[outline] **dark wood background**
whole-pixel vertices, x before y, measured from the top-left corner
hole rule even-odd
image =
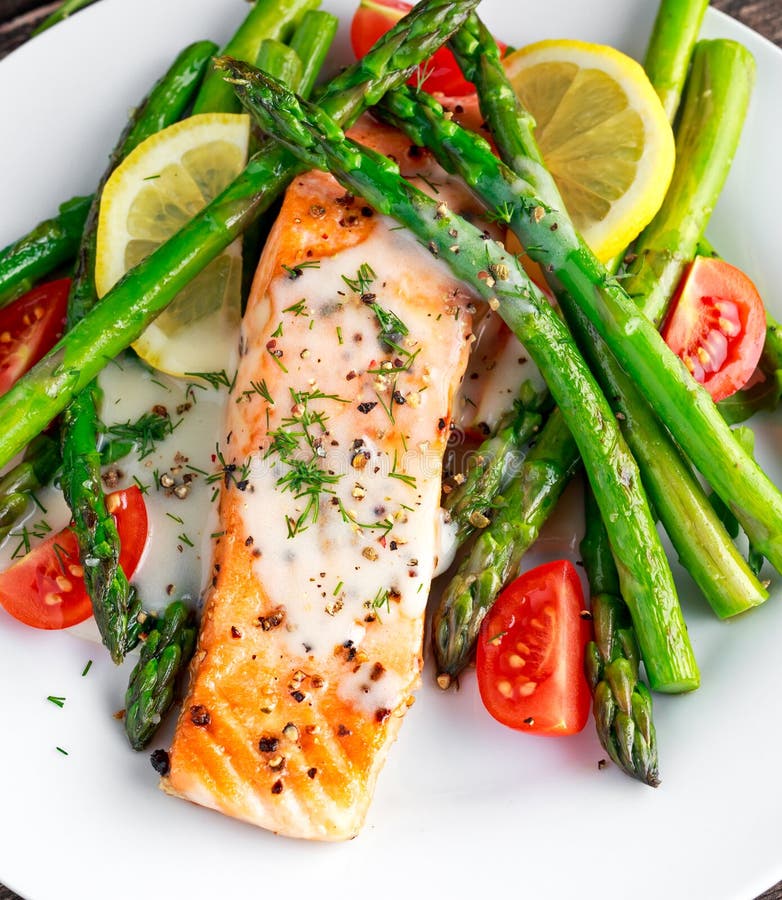
[[[39,0],[0,0],[0,59],[27,39],[35,25],[58,6],[59,0],[43,3]],[[712,0],[712,5],[758,31],[778,45],[782,47],[782,0]],[[764,893],[758,900],[782,900],[782,881]],[[15,893],[0,885],[0,900],[21,900]]]

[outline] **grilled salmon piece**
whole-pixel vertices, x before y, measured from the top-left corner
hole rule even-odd
[[[472,298],[416,240],[345,191],[328,175],[315,171],[294,179],[260,261],[242,328],[239,371],[230,397],[219,461],[223,468],[219,535],[214,542],[212,577],[187,694],[170,753],[170,772],[161,783],[166,791],[274,831],[301,838],[335,840],[354,837],[363,822],[379,770],[420,681],[425,604],[439,553],[441,470],[455,392],[464,371],[471,341]],[[394,131],[374,124],[359,126],[358,138],[398,158],[407,175],[429,182],[452,207],[475,214],[474,202],[446,182],[446,175]]]

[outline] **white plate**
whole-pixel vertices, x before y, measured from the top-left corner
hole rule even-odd
[[[298,896],[420,896],[425,889],[446,897],[489,896],[502,889],[533,897],[748,898],[782,878],[778,823],[782,806],[782,716],[780,710],[782,607],[779,595],[741,622],[718,624],[686,579],[679,578],[704,687],[692,696],[655,700],[663,782],[657,791],[636,784],[611,766],[598,772],[597,761],[604,756],[591,729],[568,741],[528,738],[502,728],[483,713],[470,677],[459,694],[441,695],[428,679],[382,774],[366,828],[356,840],[342,845],[306,844],[274,836],[160,794],[146,754],[132,754],[112,713],[122,706],[127,670],[114,670],[98,647],[68,635],[27,630],[0,613],[0,879],[31,900],[48,898]],[[226,39],[248,8],[241,0],[106,0],[25,45],[0,65],[2,246],[54,210],[55,202],[91,189],[130,107],[185,43],[196,38]],[[705,33],[742,39],[758,58],[758,84],[741,148],[709,234],[720,249],[752,275],[777,315],[782,315],[778,214],[782,189],[777,167],[782,125],[773,89],[782,83],[782,52],[730,19],[710,11]],[[544,4],[486,0],[484,14],[499,35],[516,44],[544,37],[577,37],[614,44],[637,56],[642,55],[656,6],[651,0],[547,0]],[[777,483],[782,483],[779,455],[782,422],[777,416],[762,427],[762,455]],[[349,14],[354,0],[330,0],[326,6]],[[50,694],[68,697],[63,710],[45,701]],[[80,675],[88,658],[96,661],[86,677]]]

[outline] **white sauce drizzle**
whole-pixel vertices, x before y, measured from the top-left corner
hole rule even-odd
[[[259,557],[253,564],[255,577],[263,584],[271,603],[285,606],[287,630],[280,631],[290,654],[329,659],[336,647],[348,641],[360,648],[368,627],[391,629],[398,617],[422,618],[437,561],[450,554],[441,550],[441,452],[430,443],[447,425],[450,386],[463,351],[458,342],[470,337],[470,317],[463,309],[470,299],[446,268],[406,233],[391,230],[393,223],[379,219],[371,236],[357,246],[320,261],[318,268],[302,268],[299,278],[275,277],[269,286],[266,305],[252,307],[245,318],[244,334],[257,337],[242,359],[234,397],[240,397],[252,378],[269,369],[267,337],[276,332],[274,349],[288,372],[275,372],[271,378],[274,407],[256,395],[229,405],[228,426],[232,441],[223,447],[226,458],[245,465],[249,483],[241,497],[243,521]],[[264,457],[270,442],[263,424],[268,406],[270,431],[274,432],[288,416],[300,414],[304,403],[295,408],[290,389],[311,393],[306,408],[323,414],[322,427],[314,427],[320,468],[335,477],[318,498],[317,524],[305,512],[309,498],[281,489],[277,482],[291,470],[275,450]],[[364,671],[340,679],[339,694],[369,710],[396,707],[409,676],[386,671],[382,679],[370,683]],[[406,354],[391,352],[379,342],[379,324],[373,309],[345,284],[367,261],[375,274],[369,289],[376,304],[397,314],[410,331],[401,342]],[[377,374],[384,361],[414,356],[408,370],[387,375]],[[289,525],[305,513],[304,526],[291,537]],[[300,439],[297,458],[311,458],[312,452]],[[453,319],[433,327],[434,317]],[[254,416],[246,404],[256,403]],[[261,439],[262,452],[252,449]],[[249,460],[236,454],[250,452]]]

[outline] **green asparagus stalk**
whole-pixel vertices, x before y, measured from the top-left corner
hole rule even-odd
[[[302,63],[297,53],[288,46],[275,39],[265,39],[261,43],[256,64],[259,68],[291,86],[299,85],[302,73]]]
[[[578,448],[559,409],[555,409],[524,459],[518,473],[495,500],[495,513],[489,526],[480,532],[470,552],[463,560],[444,592],[434,614],[432,633],[438,672],[437,683],[445,690],[469,662],[483,619],[504,585],[518,570],[522,557],[535,541],[580,462]]]
[[[626,439],[640,464],[645,486],[684,564],[688,567],[709,601],[720,616],[734,615],[764,601],[768,594],[754,576],[722,527],[703,491],[668,434],[651,412],[645,400],[602,343],[582,323],[577,333],[607,396],[611,399]],[[486,151],[481,140],[445,121],[440,105],[432,98],[403,88],[387,95],[380,107],[384,115],[405,130],[416,142],[429,146],[443,165],[470,180],[475,172],[481,172],[478,194],[486,203],[493,203],[498,191],[503,192],[502,178],[512,185],[514,177],[499,164],[494,167],[499,184],[489,188],[493,176],[482,166]],[[449,642],[443,637],[437,649],[438,662],[444,671],[453,673]],[[455,602],[451,591],[445,591],[441,603]],[[561,205],[558,195],[546,199],[553,205]],[[510,200],[504,211],[511,217],[514,209]],[[688,157],[681,157],[680,164],[686,166]],[[442,620],[449,621],[444,611]]]
[[[495,434],[483,442],[473,458],[464,478],[445,498],[444,507],[449,513],[450,521],[456,524],[456,540],[460,545],[476,530],[486,527],[491,520],[488,516],[497,495],[501,493],[503,484],[508,482],[508,469],[520,456],[522,449],[540,429],[542,418],[539,414],[523,411],[521,416],[501,425]]]
[[[273,39],[286,43],[306,11],[319,6],[319,0],[256,0],[249,14],[234,35],[221,51],[253,64],[257,60],[261,44],[264,39]],[[239,112],[239,106],[229,87],[213,71],[206,76],[193,106],[193,114],[212,112]]]
[[[639,678],[639,654],[628,608],[621,596],[618,575],[611,552],[608,535],[591,491],[587,488],[585,492],[585,533],[580,548],[591,591],[591,605],[594,639],[588,644],[586,654],[586,674],[593,696],[593,709],[599,740],[613,761],[629,775],[653,787],[659,784],[656,734],[652,718],[652,698],[646,686]]]
[[[43,434],[33,440],[26,450],[23,459],[0,478],[0,540],[5,538],[21,517],[27,510],[31,493],[50,481],[60,466],[60,458],[57,442]]]
[[[460,61],[467,59],[465,75],[485,88],[479,91],[484,117],[494,124],[501,154],[520,167],[512,173],[501,168],[485,153],[486,169],[469,173],[468,182],[477,195],[491,198],[496,214],[509,216],[509,224],[532,258],[541,264],[565,311],[574,301],[581,309],[692,462],[735,512],[752,542],[778,570],[782,570],[782,495],[734,438],[704,387],[698,385],[616,280],[610,277],[575,231],[566,213],[543,202],[541,195],[556,196],[556,186],[543,164],[534,137],[534,123],[519,104],[509,85],[491,34],[472,16],[469,29],[462,28],[451,43]],[[511,158],[506,156],[506,150],[515,150]]]
[[[107,508],[101,480],[101,459],[97,439],[102,429],[97,412],[98,387],[94,382],[75,395],[63,415],[61,425],[62,489],[70,509],[84,571],[85,584],[92,603],[95,620],[104,643],[115,663],[121,662],[129,647],[127,640],[129,627],[141,610],[141,602],[119,565],[120,545],[116,522]],[[147,137],[178,120],[190,102],[205,67],[217,47],[212,42],[200,42],[185,49],[135,112],[113,151],[107,168],[100,181],[88,213],[78,253],[77,265],[68,300],[67,325],[70,330],[89,313],[98,302],[94,279],[97,225],[101,192],[106,181],[118,163]]]
[[[0,308],[32,288],[35,282],[49,274],[62,265],[71,261],[75,257],[85,222],[92,200],[92,196],[74,198],[61,205],[56,216],[40,223],[29,233],[4,249],[0,255]]]
[[[36,36],[46,30],[57,24],[74,13],[92,4],[95,0],[64,0],[56,10],[47,17],[33,30],[32,35]]]
[[[443,504],[456,528],[456,540],[460,545],[477,529],[485,528],[491,520],[486,516],[491,511],[496,497],[517,473],[521,460],[522,449],[540,429],[542,422],[541,410],[548,399],[548,390],[536,390],[529,381],[525,381],[516,400],[514,412],[508,414],[500,424],[495,433],[484,440],[471,458],[467,474],[460,479],[447,491]]]
[[[668,304],[688,262],[692,260],[726,178],[738,145],[754,81],[754,61],[749,52],[741,45],[731,41],[701,41],[695,47],[685,100],[676,128],[676,157],[687,156],[688,167],[677,166],[661,209],[638,238],[622,284],[626,292],[643,307],[652,323],[659,328],[664,318]]]
[[[177,677],[189,661],[194,649],[196,632],[193,615],[182,601],[175,601],[169,605],[161,619],[156,622],[142,646],[139,659],[131,674],[125,700],[126,708],[124,721],[126,733],[133,749],[141,750],[146,747],[174,701]]]
[[[708,0],[662,0],[658,10],[644,62],[644,69],[659,97],[669,120],[673,121],[678,109],[680,97],[687,77],[694,46],[698,36],[705,11],[709,4]]]
[[[297,90],[303,97],[309,97],[313,90],[329,49],[335,37],[339,24],[338,17],[320,10],[307,10],[288,45],[296,52],[302,63],[302,71]]]
[[[514,257],[474,227],[400,178],[396,164],[347,140],[339,127],[321,110],[297,98],[261,73],[237,61],[224,60],[216,62],[233,82],[238,95],[263,130],[281,140],[311,166],[329,170],[351,192],[366,199],[375,209],[400,221],[480,295],[495,307],[541,370],[583,457],[602,510],[611,517],[612,543],[618,559],[626,595],[633,598],[636,626],[644,649],[651,681],[662,691],[690,690],[698,685],[698,673],[677,600],[675,586],[650,513],[635,464],[609,408],[561,321],[552,310],[544,294],[528,279]]]
[[[307,10],[293,36],[290,47],[270,38],[262,42],[257,61],[257,66],[300,92],[304,97],[309,97],[323,62],[327,55],[334,37],[338,20],[329,14],[316,10]],[[268,213],[255,220],[245,231],[243,237],[242,268],[242,297],[248,297],[265,237],[274,221],[275,209],[270,209]],[[257,149],[256,136],[252,135],[251,144],[252,153]]]
[[[114,356],[131,344],[187,283],[228,246],[252,222],[265,211],[296,173],[304,168],[288,151],[271,145],[252,157],[244,171],[216,198],[176,234],[132,270],[45,357],[0,398],[0,419],[5,427],[0,435],[0,467],[4,465],[53,419],[82,390]],[[424,59],[431,55],[476,6],[478,0],[424,0],[387,32],[367,55],[333,79],[321,95],[321,106],[339,121],[350,124],[388,90],[404,82]]]

